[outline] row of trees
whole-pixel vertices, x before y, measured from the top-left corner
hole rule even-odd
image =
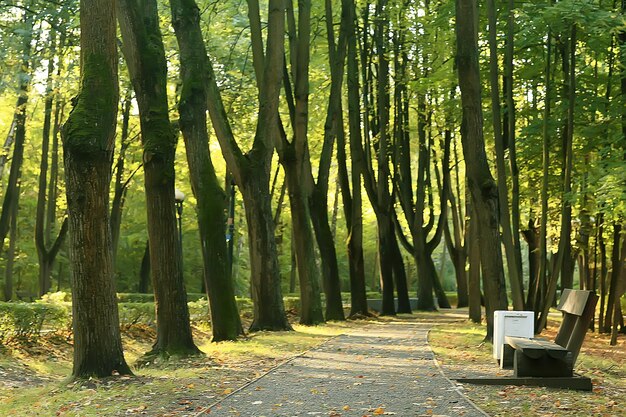
[[[66,98],[62,93],[63,79],[76,72],[74,18],[77,5],[71,1],[50,9],[34,0],[8,2],[2,11],[12,35],[1,37],[16,60],[3,65],[21,70],[3,80],[3,89],[14,82],[17,102],[4,147],[13,149],[0,220],[1,237],[9,237],[6,271],[10,272],[14,256],[28,108],[34,78],[46,79],[41,149],[35,238],[39,260],[39,293],[50,291],[52,265],[68,233],[75,343],[74,377],[131,372],[124,361],[115,302],[114,272],[128,187],[138,169],[143,169],[149,244],[147,250],[157,310],[157,338],[151,355],[185,355],[198,353],[191,334],[174,206],[175,160],[178,130],[184,140],[190,184],[195,198],[204,276],[215,341],[235,339],[243,332],[234,297],[235,292],[225,236],[227,199],[216,169],[224,160],[229,174],[243,196],[249,248],[250,292],[255,306],[251,330],[290,330],[283,306],[276,226],[281,220],[283,198],[288,197],[303,324],[344,319],[334,220],[338,215],[328,207],[333,184],[345,219],[352,315],[367,315],[363,212],[371,206],[376,222],[377,259],[384,314],[410,313],[407,253],[416,265],[418,310],[450,306],[433,258],[434,250],[443,243],[454,266],[459,306],[469,306],[471,320],[480,321],[483,299],[490,338],[492,311],[508,307],[507,286],[514,309],[536,310],[538,331],[542,330],[558,289],[572,287],[577,264],[580,286],[602,293],[599,329],[617,334],[624,277],[624,151],[626,147],[626,35],[623,4],[610,5],[584,0],[500,5],[488,0],[484,17],[473,0],[434,3],[390,0],[325,2],[270,0],[248,0],[245,19],[236,4],[170,0],[168,10],[155,0],[80,0],[80,86],[65,122]],[[240,43],[229,46],[228,63],[208,47],[216,43],[211,31],[223,15],[233,16],[233,25],[249,36],[240,59],[232,59]],[[142,161],[133,163],[133,113],[138,111]],[[58,207],[61,172],[65,175],[67,219]],[[120,62],[130,85],[120,99],[118,69]],[[222,155],[211,151],[208,132],[214,132]],[[7,278],[4,297],[11,299],[13,291]],[[43,60],[34,59],[33,49],[46,52]],[[65,166],[60,167],[59,137]]]

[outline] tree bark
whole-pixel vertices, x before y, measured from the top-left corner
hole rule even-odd
[[[80,0],[81,42],[81,85],[73,110],[63,128],[63,138],[70,241],[69,252],[72,264],[71,273],[74,355],[72,376],[76,378],[105,377],[116,373],[131,374],[123,355],[113,274],[111,251],[111,237],[108,206],[118,98],[115,9],[111,0]]]
[[[313,179],[308,147],[309,89],[310,42],[311,20],[311,0],[300,0],[298,4],[297,29],[291,26],[289,32],[291,40],[290,52],[294,82],[293,130],[294,136],[291,143],[284,138],[277,141],[276,146],[281,163],[284,167],[288,187],[293,229],[293,239],[295,244],[300,292],[300,324],[313,325],[324,321],[321,303],[319,283],[319,271],[317,267],[309,202],[313,189]],[[289,16],[295,22],[293,7],[289,7]],[[282,80],[288,83],[289,79]]]
[[[176,222],[174,190],[175,182],[174,161],[177,136],[169,120],[167,96],[167,67],[155,0],[119,0],[118,5],[118,16],[123,42],[123,50],[138,104],[142,137],[146,203],[152,279],[155,298],[157,321],[157,338],[149,355],[182,356],[199,354],[199,350],[193,342],[182,269],[182,255],[179,243]]]
[[[480,262],[480,249],[477,217],[473,210],[467,210],[471,212],[468,224],[467,239],[469,265],[468,278],[468,291],[469,313],[469,319],[475,323],[480,323],[482,318],[482,313],[481,309],[482,303],[481,281]]]
[[[569,53],[564,53],[564,62],[570,61],[569,67],[565,66],[564,71],[567,75],[567,79],[565,91],[568,98],[568,110],[566,121],[566,128],[563,133],[563,171],[562,178],[563,182],[561,217],[561,228],[559,240],[559,246],[556,263],[550,274],[550,278],[546,291],[546,296],[543,303],[536,328],[537,333],[545,328],[549,311],[555,298],[557,281],[560,273],[563,288],[571,288],[569,276],[571,262],[571,230],[572,208],[567,196],[572,191],[571,180],[573,165],[573,138],[575,98],[575,62],[576,40],[576,24],[571,26],[571,36],[569,44]]]
[[[25,33],[22,44],[22,52],[21,71],[19,75],[18,97],[15,109],[14,118],[11,128],[14,136],[14,145],[12,160],[9,175],[2,205],[2,211],[0,215],[0,245],[2,245],[10,229],[11,219],[11,215],[14,211],[12,208],[19,199],[18,184],[21,178],[24,155],[24,144],[26,137],[26,110],[28,99],[31,80],[31,62],[30,64],[33,35],[32,27],[34,23],[33,14],[29,11],[24,11],[24,21]]]
[[[204,46],[200,25],[199,10],[193,0],[171,0],[172,19],[178,42],[180,53],[182,88],[179,106],[180,120],[179,124],[183,135],[192,185],[192,189],[197,201],[197,213],[204,267],[204,279],[210,307],[213,341],[235,340],[243,331],[235,298],[232,272],[229,266],[226,237],[226,221],[227,197],[218,180],[209,151],[209,140],[206,117],[207,107],[207,97],[202,78],[205,71],[205,56],[201,56]]]
[[[122,105],[122,126],[120,140],[120,146],[115,169],[115,176],[114,193],[111,208],[111,222],[113,253],[113,259],[114,265],[117,258],[117,254],[123,211],[128,184],[128,180],[124,181],[125,162],[127,149],[130,144],[129,139],[129,132],[130,112],[132,103],[131,90],[128,86]]]
[[[250,244],[251,290],[253,296],[255,316],[250,330],[291,330],[285,314],[280,285],[280,280],[269,189],[270,164],[273,151],[273,138],[277,133],[277,113],[284,54],[283,42],[285,9],[283,0],[270,0],[268,7],[269,12],[267,50],[267,58],[263,57],[263,51],[260,27],[252,29],[255,73],[260,77],[256,82],[260,90],[258,120],[252,149],[246,154],[242,152],[235,140],[225,109],[212,65],[204,49],[201,55],[206,58],[204,63],[206,71],[203,82],[207,92],[207,102],[210,118],[229,170],[242,193],[246,212]],[[258,1],[249,0],[249,15],[259,14]],[[255,22],[260,20],[256,17]]]
[[[546,47],[545,89],[543,119],[542,124],[542,174],[541,197],[541,214],[539,244],[540,259],[538,276],[534,286],[529,289],[527,307],[535,311],[537,320],[540,307],[539,298],[543,287],[547,279],[548,263],[547,252],[548,204],[550,150],[549,120],[551,116],[551,103],[552,77],[551,79],[552,34],[549,29],[547,36]]]
[[[481,265],[485,287],[485,299],[487,310],[487,341],[493,338],[493,310],[507,310],[506,289],[502,267],[502,257],[499,232],[498,205],[498,193],[496,184],[490,172],[484,146],[481,89],[478,60],[477,27],[477,13],[475,0],[456,0],[456,16],[457,60],[463,117],[461,127],[462,140],[472,204],[477,217],[481,256]]]
[[[354,0],[346,0],[343,4],[347,13],[341,15],[347,20],[347,82],[349,129],[349,140],[352,160],[350,178],[349,182],[345,165],[345,143],[342,133],[338,137],[338,157],[340,168],[340,175],[345,178],[342,181],[342,193],[344,200],[344,209],[349,231],[348,236],[348,252],[350,271],[351,309],[350,316],[364,315],[369,317],[366,295],[364,259],[363,254],[363,224],[362,213],[361,176],[363,172],[363,158],[359,151],[362,141],[359,99],[359,79],[357,59],[356,14]],[[350,183],[352,187],[352,195],[350,195]]]
[[[516,226],[512,224],[510,213],[504,152],[505,145],[501,128],[502,117],[501,112],[497,46],[496,11],[495,0],[489,0],[487,4],[489,19],[490,78],[491,101],[497,169],[497,188],[499,215],[502,232],[502,239],[506,253],[509,279],[514,310],[524,310],[524,300],[522,282],[522,268],[517,256],[519,241],[515,243],[512,227]],[[507,119],[507,127],[511,120]]]

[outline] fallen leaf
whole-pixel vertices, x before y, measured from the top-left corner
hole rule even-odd
[[[346,406],[343,406],[343,410],[346,411],[350,410],[352,408],[348,405],[344,405]]]
[[[383,415],[385,412],[383,408],[381,407],[379,407],[377,408],[373,411],[374,416],[375,415]]]

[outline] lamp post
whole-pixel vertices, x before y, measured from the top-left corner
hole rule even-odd
[[[183,203],[185,198],[185,194],[177,188],[175,188],[175,202],[177,214],[178,227],[179,237],[179,250],[181,274],[183,270],[183,242],[182,221]]]
[[[228,267],[231,274],[232,274],[233,259],[234,239],[234,234],[235,200],[235,184],[234,180],[231,180],[230,189],[230,193],[228,213],[227,227],[226,242],[227,240]]]

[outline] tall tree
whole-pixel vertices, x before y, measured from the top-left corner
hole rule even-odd
[[[497,24],[495,0],[488,0],[487,5],[489,20],[490,79],[492,116],[496,154],[499,217],[502,231],[502,240],[506,251],[509,280],[511,287],[513,305],[516,310],[524,310],[524,302],[521,260],[517,255],[519,251],[519,240],[515,240],[513,230],[516,226],[511,220],[508,192],[504,150],[505,146],[502,130],[502,123],[499,78],[499,66],[497,38]],[[511,127],[511,118],[507,117],[505,126]],[[510,103],[507,102],[507,116],[510,116],[509,107]],[[506,136],[511,140],[509,130]]]
[[[20,70],[18,74],[18,96],[13,121],[8,135],[13,135],[12,140],[7,139],[7,143],[13,142],[13,153],[10,171],[2,206],[2,211],[0,215],[0,241],[2,245],[10,229],[11,217],[13,213],[17,214],[19,196],[18,185],[21,176],[24,156],[24,143],[26,139],[26,131],[27,107],[32,76],[31,54],[32,50],[34,17],[33,12],[29,10],[24,10],[23,21],[23,34],[20,65]]]
[[[329,0],[325,0],[325,13],[331,82],[331,86],[324,128],[324,136],[318,169],[317,179],[313,187],[309,200],[311,216],[322,263],[323,286],[326,298],[325,315],[326,320],[345,320],[342,302],[338,263],[334,236],[328,217],[328,200],[330,169],[332,161],[333,146],[339,130],[344,128],[338,125],[342,119],[340,114],[345,65],[346,45],[345,20],[341,21],[338,42],[335,37],[332,2]]]
[[[145,188],[151,271],[155,298],[157,321],[157,338],[150,354],[165,355],[191,355],[200,353],[193,341],[183,277],[181,248],[179,244],[176,222],[174,190],[175,180],[174,161],[177,136],[170,121],[167,97],[167,64],[159,24],[156,0],[119,0],[117,4],[119,22],[123,40],[123,50],[139,108],[145,181]]]
[[[275,144],[281,163],[285,170],[285,178],[288,186],[293,230],[292,234],[296,257],[300,287],[300,323],[310,325],[324,321],[322,310],[318,278],[319,274],[316,262],[315,251],[309,204],[313,185],[312,170],[309,156],[308,139],[309,113],[309,82],[311,15],[311,2],[307,0],[299,0],[298,5],[298,16],[296,24],[292,2],[287,7],[288,32],[290,40],[290,52],[294,85],[292,98],[288,78],[283,79],[288,95],[288,100],[292,102],[293,141],[289,142],[285,135],[276,136]]]
[[[344,213],[348,230],[348,253],[350,274],[351,307],[350,316],[369,315],[366,296],[365,276],[363,250],[363,220],[362,209],[361,178],[364,167],[362,152],[359,152],[362,141],[359,92],[359,77],[357,55],[356,11],[354,0],[342,0],[342,17],[347,23],[346,31],[347,35],[347,84],[349,131],[349,141],[351,153],[351,168],[349,174],[346,167],[345,136],[340,128],[338,132],[337,143],[337,154],[340,182],[344,207]]]
[[[80,0],[81,48],[81,78],[80,89],[72,111],[63,128],[63,138],[70,241],[69,250],[71,262],[72,310],[74,342],[74,355],[72,376],[76,378],[101,377],[110,376],[115,373],[131,374],[123,356],[113,272],[109,215],[109,193],[118,100],[115,4],[110,0]]]
[[[507,301],[503,270],[499,231],[498,208],[498,193],[497,186],[489,170],[484,143],[481,89],[478,59],[477,24],[477,9],[475,0],[456,0],[456,15],[457,63],[463,113],[461,128],[462,141],[471,200],[477,219],[477,227],[479,234],[480,252],[484,286],[487,320],[487,332],[486,339],[490,340],[493,336],[493,311],[507,308]]]
[[[197,201],[197,214],[203,258],[204,275],[211,313],[213,341],[234,340],[243,332],[234,294],[234,287],[232,279],[232,270],[228,261],[228,252],[226,238],[226,224],[225,220],[227,197],[218,180],[209,151],[209,139],[207,127],[207,95],[202,78],[206,72],[206,55],[200,25],[199,9],[193,0],[171,0],[172,22],[178,41],[180,54],[182,89],[179,105],[180,119],[179,123],[184,139],[193,191]]]
[[[284,330],[291,329],[285,314],[280,284],[280,274],[278,262],[269,188],[271,160],[274,147],[273,137],[278,134],[278,106],[284,55],[284,31],[285,9],[284,0],[270,0],[268,6],[267,42],[264,55],[257,52],[254,58],[255,72],[262,78],[257,80],[259,91],[258,119],[252,147],[245,155],[235,139],[229,122],[213,68],[210,60],[206,59],[206,76],[204,80],[207,91],[207,105],[210,117],[228,167],[243,196],[248,227],[251,276],[251,291],[254,304],[254,319],[249,330]],[[255,0],[249,0],[248,4],[251,23],[259,23],[259,3]],[[263,50],[260,28],[252,28],[252,41],[255,51]]]
[[[47,72],[46,94],[44,106],[44,120],[42,132],[42,145],[36,214],[35,239],[39,264],[39,295],[46,294],[51,288],[51,273],[54,261],[64,241],[67,231],[67,220],[65,219],[58,235],[51,246],[46,240],[46,224],[51,224],[45,220],[46,212],[46,204],[48,188],[48,166],[49,160],[50,138],[52,123],[53,102],[56,95],[54,91],[54,60],[57,47],[57,33],[54,29],[50,31],[50,43]],[[47,205],[56,205],[56,192],[52,191],[48,197]],[[54,211],[47,210],[49,215],[54,215]]]

